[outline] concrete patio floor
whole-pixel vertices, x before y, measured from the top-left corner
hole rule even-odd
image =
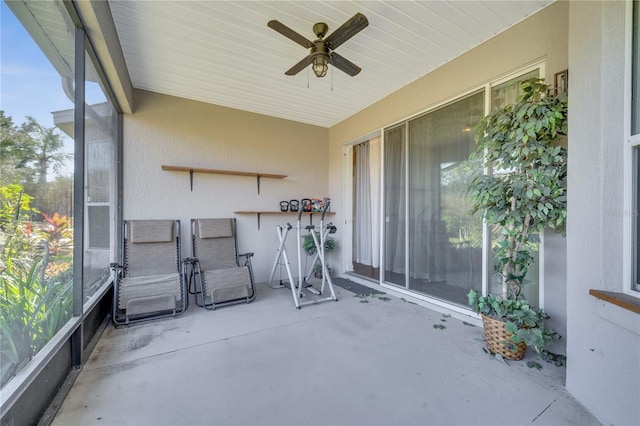
[[[192,305],[183,316],[124,328],[108,326],[54,419],[52,425],[507,425],[530,424],[539,425],[598,424],[597,420],[567,393],[563,386],[565,369],[542,362],[543,370],[529,369],[525,360],[537,358],[529,352],[524,361],[502,363],[484,354],[481,328],[393,296],[362,298],[336,286],[339,300],[295,309],[290,291],[259,285],[256,302],[207,311]]]

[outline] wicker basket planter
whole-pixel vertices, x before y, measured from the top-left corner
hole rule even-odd
[[[520,360],[524,357],[527,347],[523,341],[517,345],[511,342],[511,333],[507,333],[505,329],[505,322],[491,318],[482,314],[482,317],[485,337],[488,349],[492,353],[501,355],[503,358],[511,360]],[[515,347],[515,351],[511,350]]]

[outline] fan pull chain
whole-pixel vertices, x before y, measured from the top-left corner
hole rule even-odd
[[[307,89],[311,88],[310,87],[309,80],[309,68],[311,67],[307,67]]]

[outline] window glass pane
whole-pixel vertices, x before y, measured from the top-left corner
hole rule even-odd
[[[405,248],[406,236],[405,227],[406,221],[405,216],[406,206],[406,153],[405,126],[402,125],[385,131],[384,138],[384,181],[385,199],[384,203],[385,215],[384,231],[385,245],[385,261],[384,280],[404,287],[406,282],[405,265]]]
[[[636,291],[640,291],[640,209],[640,146],[635,146],[633,149],[633,182],[634,186],[633,201],[633,213],[632,217],[634,242],[633,253],[634,264],[633,265],[633,278],[632,285]]]
[[[539,77],[539,70],[537,69],[500,84],[493,86],[491,89],[491,108],[500,107],[515,102],[518,97],[522,94],[521,85],[522,82],[528,79]]]
[[[117,134],[116,113],[108,101],[93,63],[89,55],[86,55],[85,112],[85,198],[86,202],[84,228],[85,239],[84,268],[84,296],[86,302],[106,282],[110,272],[109,264],[113,257],[111,236],[115,221],[115,146]]]
[[[640,134],[640,59],[640,2],[636,0],[633,3],[633,30],[632,53],[632,106],[631,129],[632,134],[635,135]]]
[[[484,90],[410,121],[409,126],[409,215],[409,289],[465,306],[467,302],[467,295],[470,289],[482,291],[482,221],[479,215],[471,216],[468,188],[473,177],[482,171],[481,161],[472,162],[467,159],[475,149],[473,129],[484,115]]]
[[[639,215],[640,209],[640,148],[637,144],[638,137],[633,135],[640,135],[640,0],[633,1],[632,34],[632,65],[631,86],[632,90],[631,105],[631,134],[636,144],[632,149],[632,190],[631,194],[633,210],[632,211],[633,258],[632,271],[632,288],[637,291],[640,291],[640,219]]]
[[[72,316],[73,258],[73,159],[74,39],[75,29],[68,19],[61,2],[50,1],[0,3],[1,76],[0,97],[3,101],[0,116],[2,131],[0,166],[0,366],[2,386],[8,382],[49,341]]]

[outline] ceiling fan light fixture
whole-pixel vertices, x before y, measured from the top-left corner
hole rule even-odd
[[[328,56],[324,54],[316,54],[312,59],[312,68],[316,76],[320,78],[326,76],[328,69]]]
[[[285,75],[292,76],[311,65],[315,75],[319,78],[326,76],[330,64],[334,67],[353,77],[361,71],[359,67],[337,53],[334,50],[370,24],[367,19],[362,13],[357,13],[348,20],[330,35],[325,38],[328,28],[327,23],[319,22],[313,25],[313,30],[317,38],[313,42],[275,19],[270,21],[266,25],[305,48],[310,49],[309,55],[304,58],[286,71]]]

